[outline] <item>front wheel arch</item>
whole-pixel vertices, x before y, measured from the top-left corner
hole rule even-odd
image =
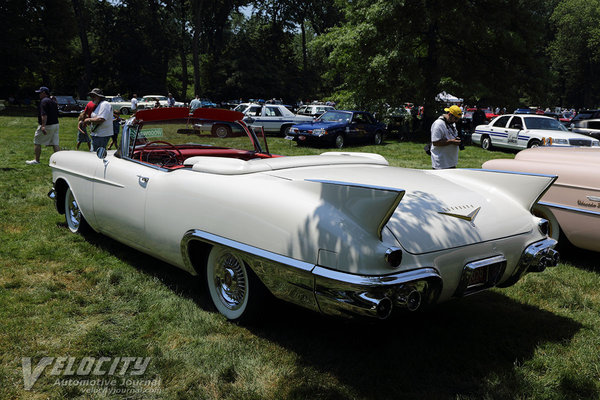
[[[56,192],[56,199],[55,199],[57,211],[61,214],[65,214],[65,198],[66,192],[69,187],[68,183],[63,179],[57,179],[54,184],[54,188]]]
[[[541,143],[538,139],[532,139],[528,142],[527,147],[528,148],[533,148],[538,147],[542,144]]]
[[[289,134],[290,128],[293,126],[290,124],[286,125],[282,125],[280,129],[280,134],[285,137],[286,136]]]

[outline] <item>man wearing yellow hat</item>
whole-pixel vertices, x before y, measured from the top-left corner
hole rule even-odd
[[[462,111],[458,106],[454,105],[444,109],[446,113],[439,117],[431,126],[431,157],[433,169],[440,169],[457,168],[459,148],[461,141],[455,124],[462,116]]]

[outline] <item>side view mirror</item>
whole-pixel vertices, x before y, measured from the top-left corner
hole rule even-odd
[[[96,153],[99,159],[104,159],[106,157],[107,153],[107,151],[105,147],[101,147],[97,149]]]
[[[515,124],[514,127],[514,129],[522,130],[523,128],[522,124]]]

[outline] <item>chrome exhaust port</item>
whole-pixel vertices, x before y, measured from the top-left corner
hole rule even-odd
[[[391,314],[393,307],[392,301],[387,297],[383,297],[379,298],[369,293],[362,293],[358,295],[363,302],[371,305],[370,309],[374,311],[375,315],[380,319],[387,319]]]

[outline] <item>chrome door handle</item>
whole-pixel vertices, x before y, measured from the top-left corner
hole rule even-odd
[[[600,202],[600,197],[596,196],[586,196],[588,200],[598,202]]]

